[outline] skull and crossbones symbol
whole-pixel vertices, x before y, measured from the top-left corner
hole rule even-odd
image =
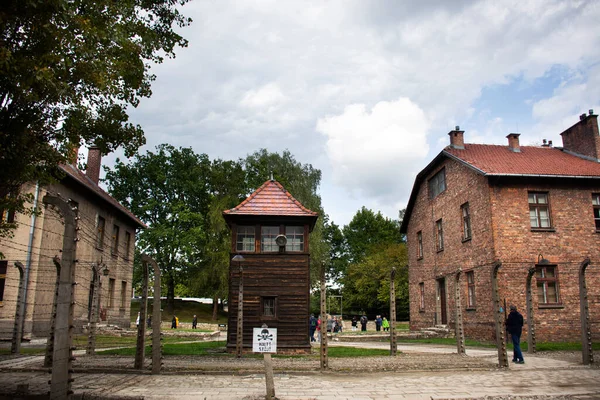
[[[273,339],[273,334],[270,334],[268,329],[263,329],[259,335],[258,336],[258,341],[274,340]]]

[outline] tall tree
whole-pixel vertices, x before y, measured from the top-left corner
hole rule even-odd
[[[247,191],[244,172],[239,162],[216,160],[212,163],[210,178],[210,193],[211,199],[206,220],[206,228],[204,246],[202,258],[192,262],[189,275],[190,289],[196,295],[213,298],[213,320],[217,319],[218,305],[218,300],[228,296],[230,254],[231,246],[231,233],[222,215],[223,211],[234,207],[244,199]]]
[[[110,194],[127,207],[149,227],[140,232],[137,244],[142,251],[154,257],[161,269],[162,276],[167,286],[167,310],[171,313],[173,309],[175,289],[176,284],[186,279],[190,260],[202,260],[203,244],[206,240],[206,230],[205,217],[209,210],[211,199],[209,195],[211,163],[206,154],[197,155],[189,148],[177,148],[165,144],[157,146],[157,152],[148,152],[144,155],[137,155],[128,165],[117,159],[114,170],[107,170],[106,180]]]
[[[188,25],[191,21],[179,13],[178,8],[189,0],[46,0],[3,0],[0,9],[0,209],[22,211],[28,197],[18,191],[23,183],[31,181],[47,182],[55,176],[58,163],[67,161],[75,148],[84,143],[97,145],[104,154],[122,146],[129,157],[145,142],[142,127],[128,122],[127,106],[138,106],[141,99],[151,95],[151,82],[156,78],[150,72],[151,65],[175,56],[175,47],[186,47],[188,42],[172,29]],[[0,220],[0,233],[8,233]]]
[[[381,307],[385,308],[385,288],[389,289],[389,274],[392,266],[399,267],[406,265],[404,244],[402,244],[402,237],[399,231],[399,222],[385,217],[380,212],[376,213],[369,209],[362,207],[355,215],[348,225],[344,226],[343,230],[346,254],[348,261],[347,269],[341,278],[346,308],[358,311],[364,310],[375,313]],[[404,275],[398,274],[399,279]]]

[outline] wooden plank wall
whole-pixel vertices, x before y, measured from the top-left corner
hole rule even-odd
[[[270,327],[278,329],[278,349],[310,349],[308,334],[309,288],[310,283],[309,270],[309,255],[305,253],[295,254],[274,254],[244,254],[245,261],[242,262],[244,276],[243,339],[245,349],[251,349],[253,328],[261,327],[264,322]],[[230,266],[229,289],[229,307],[228,348],[235,348],[236,344],[239,277],[239,268],[237,263],[233,262]],[[276,296],[276,318],[261,316],[261,296]]]

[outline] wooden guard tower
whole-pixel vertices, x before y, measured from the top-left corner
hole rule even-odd
[[[289,353],[300,353],[310,351],[308,326],[310,278],[309,271],[309,235],[313,228],[318,217],[317,213],[307,209],[275,180],[269,180],[235,208],[224,211],[223,215],[232,232],[231,253],[230,259],[237,255],[241,255],[244,261],[231,261],[229,276],[229,322],[227,338],[227,349],[231,352],[236,350],[239,288],[241,265],[243,284],[243,351],[251,351],[253,328],[260,327],[265,323],[271,328],[278,328],[277,343],[278,352]]]

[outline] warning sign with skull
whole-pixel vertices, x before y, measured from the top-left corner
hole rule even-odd
[[[260,353],[276,353],[277,347],[277,328],[253,328],[253,352]]]

